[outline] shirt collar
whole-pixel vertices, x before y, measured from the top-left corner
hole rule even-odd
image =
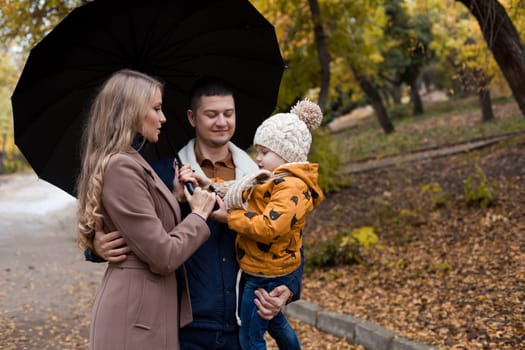
[[[223,159],[219,160],[215,163],[220,163],[224,166],[228,168],[233,169],[235,168],[231,151],[229,149],[227,154]],[[198,163],[201,167],[206,160],[214,166],[214,162],[213,162],[209,159],[204,157],[204,156],[200,151],[198,147],[195,147],[195,154],[197,163]]]

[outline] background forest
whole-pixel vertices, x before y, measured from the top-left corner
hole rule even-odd
[[[275,25],[286,67],[279,96],[278,110],[288,110],[299,98],[308,97],[319,102],[325,112],[324,124],[361,106],[370,105],[384,133],[395,133],[395,119],[421,115],[425,109],[422,97],[432,91],[438,90],[455,99],[475,95],[479,100],[484,121],[493,119],[492,98],[514,96],[522,113],[525,113],[525,84],[521,78],[525,73],[525,51],[522,38],[525,32],[525,3],[520,0],[355,0],[252,0],[253,4]],[[30,49],[66,15],[75,7],[88,1],[82,0],[0,0],[0,39],[3,44],[0,50],[0,173],[23,169],[24,165],[14,145],[11,109],[9,99]]]
[[[406,338],[445,349],[525,349],[525,244],[524,227],[525,180],[525,0],[250,0],[275,26],[286,66],[280,90],[277,109],[283,112],[304,96],[319,102],[325,112],[324,127],[314,137],[310,160],[320,163],[320,183],[328,196],[308,221],[305,243],[307,262],[301,299],[319,304],[323,310],[345,313],[373,321]],[[31,169],[15,146],[10,97],[31,48],[75,7],[89,1],[81,0],[0,0],[0,175]],[[81,288],[82,282],[72,281],[75,296],[86,308],[65,304],[79,321],[73,325],[53,319],[42,328],[78,350],[87,344],[88,310],[95,287]],[[360,350],[364,347],[326,334],[300,321],[293,324],[305,349],[337,349]],[[25,345],[43,341],[33,333],[23,333],[14,323],[3,326],[7,341]],[[428,155],[435,151],[450,152],[436,159]],[[484,148],[474,149],[478,141]]]

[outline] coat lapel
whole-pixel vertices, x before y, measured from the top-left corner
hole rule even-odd
[[[167,187],[164,183],[158,176],[149,164],[138,152],[134,151],[130,151],[131,157],[141,165],[147,174],[151,176],[153,184],[157,190],[165,199],[169,205],[176,219],[176,223],[179,223],[181,220],[181,215],[180,208],[173,194]]]

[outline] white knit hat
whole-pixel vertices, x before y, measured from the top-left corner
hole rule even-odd
[[[291,109],[290,113],[278,113],[265,120],[258,128],[255,134],[253,143],[267,148],[274,152],[288,162],[306,162],[312,139],[311,132],[319,127],[323,117],[322,112],[319,106],[307,99],[300,101]]]

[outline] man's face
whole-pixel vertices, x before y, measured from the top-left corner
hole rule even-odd
[[[205,96],[201,97],[200,104],[196,111],[188,110],[188,119],[190,123],[195,129],[197,141],[212,147],[223,146],[230,140],[234,133],[236,124],[235,107],[233,96]]]

